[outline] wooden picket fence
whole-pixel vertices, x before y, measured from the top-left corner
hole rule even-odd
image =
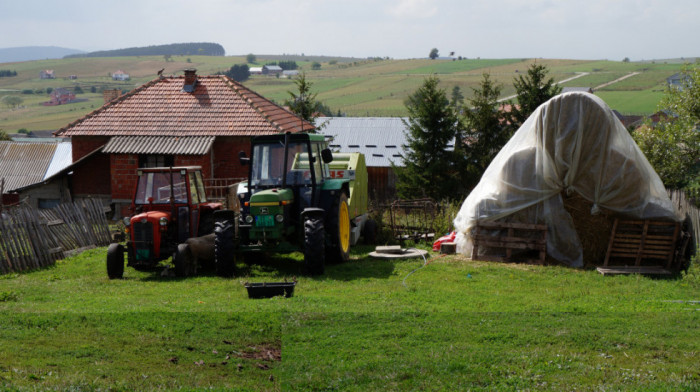
[[[3,209],[0,219],[0,273],[18,272],[46,267],[55,264],[56,260],[62,259],[89,248],[109,245],[111,237],[103,205],[99,199],[86,199],[72,203],[64,204],[50,210],[39,210],[23,206]]]

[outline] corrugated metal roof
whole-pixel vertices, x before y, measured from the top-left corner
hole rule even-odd
[[[30,143],[8,142],[0,142],[0,178],[5,178],[5,184],[4,188],[6,193],[15,189],[42,181],[56,150],[57,143]]]
[[[327,136],[332,136],[333,140],[329,143],[332,149],[344,152],[359,152],[364,153],[367,167],[390,167],[392,162],[398,166],[403,166],[403,161],[400,154],[403,154],[403,147],[406,143],[406,127],[403,122],[407,118],[391,117],[329,117],[318,119],[319,127],[319,132]]]
[[[103,152],[111,154],[157,154],[180,155],[204,155],[209,151],[215,139],[215,136],[201,136],[183,137],[161,136],[113,136],[105,146]]]
[[[63,142],[57,144],[56,149],[54,155],[44,176],[42,180],[45,180],[72,164],[72,142]]]

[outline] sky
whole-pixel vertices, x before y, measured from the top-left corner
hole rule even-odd
[[[432,48],[437,48],[441,56],[453,55],[469,58],[524,58],[644,60],[700,56],[700,0],[350,0],[128,0],[112,1],[90,0],[0,0],[0,48],[28,46],[55,46],[90,51],[187,42],[213,42],[221,44],[228,55],[298,54],[353,57],[425,58]]]

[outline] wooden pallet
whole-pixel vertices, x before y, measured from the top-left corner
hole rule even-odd
[[[654,269],[666,273],[672,267],[676,246],[680,231],[680,224],[676,222],[643,220],[625,220],[615,219],[603,267],[604,269],[627,270],[631,273],[653,273]],[[648,272],[634,272],[643,270]]]
[[[545,263],[547,236],[547,225],[515,223],[495,222],[477,222],[473,239],[472,259],[499,261],[504,261],[508,262],[513,261],[513,250],[535,250],[539,252],[539,258],[534,260],[528,259],[521,261],[534,262],[541,264]],[[479,248],[484,248],[505,249],[506,256],[490,256],[486,255],[478,256]]]

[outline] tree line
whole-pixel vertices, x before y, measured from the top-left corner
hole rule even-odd
[[[16,71],[8,70],[0,70],[0,77],[12,77],[17,76],[17,72]]]
[[[517,104],[509,103],[510,111],[499,100],[502,86],[494,82],[488,73],[484,73],[479,86],[473,89],[473,97],[465,102],[459,87],[453,88],[450,101],[445,90],[439,87],[439,79],[435,76],[428,77],[420,88],[406,99],[405,104],[409,116],[404,122],[407,129],[407,144],[402,155],[404,167],[393,166],[397,176],[397,190],[399,197],[409,199],[428,197],[438,200],[447,199],[461,199],[476,185],[492,160],[514,133],[538,106],[562,91],[552,78],[547,78],[548,70],[544,65],[532,64],[525,76],[521,75],[514,80]]]
[[[112,50],[89,52],[91,53],[74,54],[63,57],[66,58],[101,57],[140,56],[162,56],[169,55],[190,56],[194,55],[213,56],[225,56],[225,51],[223,46],[217,43],[211,43],[202,42],[198,43],[180,43],[142,47],[136,47]]]

